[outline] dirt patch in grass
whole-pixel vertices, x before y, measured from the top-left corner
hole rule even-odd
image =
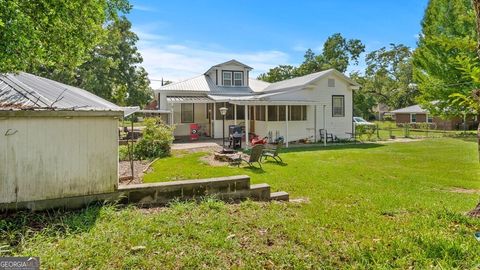
[[[476,189],[468,189],[459,187],[455,187],[448,190],[450,192],[458,193],[471,194],[480,194],[480,190]]]
[[[138,160],[133,162],[134,164],[134,177],[132,181],[131,176],[131,168],[130,161],[120,161],[119,164],[119,184],[121,185],[136,184],[143,183],[142,179],[144,174],[148,171],[149,164],[152,162],[148,161],[138,161]]]

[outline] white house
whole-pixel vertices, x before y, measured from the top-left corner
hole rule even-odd
[[[295,78],[274,83],[268,83],[250,78],[250,72],[252,68],[235,60],[231,60],[211,67],[203,74],[187,80],[162,86],[155,91],[159,110],[167,110],[171,112],[169,122],[176,125],[175,136],[190,136],[190,123],[200,124],[202,134],[214,138],[222,138],[222,117],[219,111],[219,107],[228,107],[224,132],[228,134],[228,125],[244,125],[246,134],[254,133],[262,137],[268,136],[275,137],[282,136],[288,142],[304,139],[319,140],[319,129],[326,130],[339,138],[349,138],[353,132],[353,91],[360,88],[358,84],[337,70],[331,69]]]

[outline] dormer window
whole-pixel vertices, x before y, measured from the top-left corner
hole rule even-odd
[[[223,85],[226,86],[232,86],[232,72],[223,71]]]
[[[239,71],[224,71],[222,72],[223,86],[242,86],[243,84],[243,72]]]
[[[234,85],[237,86],[242,86],[243,84],[243,72],[234,72]]]

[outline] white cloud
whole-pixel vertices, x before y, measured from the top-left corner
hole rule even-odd
[[[147,31],[134,30],[139,37],[138,48],[142,55],[144,60],[143,65],[149,74],[152,87],[156,88],[160,86],[160,79],[176,81],[186,79],[201,74],[213,65],[233,59],[240,61],[254,68],[250,76],[255,77],[261,73],[265,72],[269,69],[281,64],[289,64],[289,55],[284,52],[274,50],[239,52],[226,49],[218,45],[212,44],[206,44],[202,46],[195,42],[173,42],[167,37],[151,33]]]
[[[148,12],[152,12],[156,11],[156,8],[144,5],[133,4],[132,9],[142,11]]]

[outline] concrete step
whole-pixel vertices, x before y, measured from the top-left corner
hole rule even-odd
[[[238,192],[222,193],[216,194],[217,197],[222,200],[227,201],[240,201],[249,198],[255,201],[269,201],[270,199],[270,186],[267,184],[255,184],[250,186],[250,189],[246,190],[236,191]]]
[[[270,198],[271,200],[280,201],[289,201],[289,195],[288,193],[283,191],[278,191],[280,192],[274,192],[270,194]]]
[[[263,183],[259,184],[255,184],[250,186],[249,195],[250,195],[249,198],[260,201],[269,201],[271,196],[270,193],[270,185]]]

